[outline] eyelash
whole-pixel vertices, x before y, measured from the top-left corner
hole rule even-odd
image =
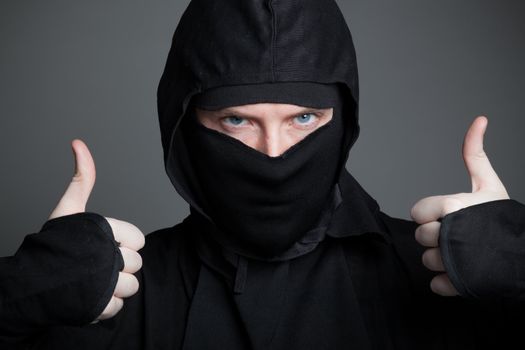
[[[299,125],[304,126],[310,127],[309,126],[314,124],[315,123],[315,118],[318,119],[317,120],[321,117],[315,113],[305,112],[307,113],[304,113],[297,115],[293,118],[294,120],[299,117],[302,117],[304,115],[311,115],[315,116],[314,121],[306,123],[307,124],[299,123]]]
[[[243,120],[243,121],[247,120],[243,117],[235,116],[236,115],[232,115],[221,118],[220,119],[221,123],[228,124],[228,126],[232,128],[236,128],[241,126],[244,124],[233,125],[226,122],[231,118],[239,118]],[[293,118],[292,116],[292,120],[294,120],[299,117],[301,117],[305,115],[311,115],[315,117],[318,120],[322,116],[318,114],[320,113],[310,112],[306,112],[294,116]],[[310,122],[312,123],[303,124],[299,123],[296,125],[298,125],[304,129],[306,129],[316,122]]]

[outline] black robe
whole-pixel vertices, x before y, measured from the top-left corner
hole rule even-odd
[[[522,295],[524,290],[521,277],[525,271],[525,205],[513,200],[498,200],[469,207],[445,216],[442,224],[455,239],[443,242],[450,247],[450,255],[444,255],[446,266],[455,266],[456,270],[448,271],[454,284],[464,286],[474,294],[445,297],[432,293],[428,285],[435,274],[421,264],[421,255],[424,249],[414,239],[415,222],[388,217],[379,208],[349,173],[340,183],[342,202],[325,237],[315,250],[292,260],[270,263],[249,260],[244,282],[239,282],[237,263],[221,253],[221,249],[201,235],[198,215],[192,213],[180,224],[146,235],[146,245],[140,252],[143,258],[143,267],[136,275],[141,283],[139,293],[125,300],[124,308],[113,318],[94,324],[90,323],[102,309],[93,307],[93,301],[113,288],[116,274],[122,267],[109,226],[87,224],[104,218],[94,213],[75,214],[47,221],[40,233],[28,236],[15,256],[1,260],[2,292],[22,283],[24,288],[7,296],[0,305],[0,336],[2,349],[221,349],[464,349],[523,348],[522,331],[524,319]],[[27,264],[26,272],[19,270],[29,256],[42,255],[46,248],[54,250],[51,256],[56,266],[73,262],[58,254],[71,249],[78,259],[73,269],[78,275],[72,276],[62,269],[57,269],[51,286],[30,278],[43,267]],[[71,224],[76,225],[78,236],[95,237],[89,242],[81,242],[71,232]],[[242,293],[235,292],[235,283],[245,283]],[[51,245],[46,240],[46,234],[58,239]],[[19,267],[16,275],[3,269]],[[100,260],[81,259],[79,255],[96,257]],[[104,285],[94,283],[95,277],[108,283]],[[63,279],[73,280],[70,284],[59,283]],[[478,281],[477,276],[492,276]]]
[[[123,262],[109,226],[100,214],[84,212],[47,221],[39,233],[27,236],[15,256],[0,259],[0,348],[57,349],[343,349],[465,349],[525,347],[520,337],[524,322],[523,302],[525,267],[525,205],[512,200],[491,201],[452,213],[443,218],[439,243],[448,275],[462,296],[444,297],[432,293],[429,285],[434,274],[421,264],[423,249],[413,238],[417,223],[387,216],[346,170],[341,173],[333,199],[337,208],[323,233],[313,238],[316,248],[305,254],[281,261],[261,261],[226,252],[208,233],[209,219],[195,198],[199,189],[190,187],[180,164],[189,160],[178,128],[192,96],[215,86],[292,81],[308,81],[343,84],[348,102],[355,110],[347,116],[346,156],[358,135],[358,80],[354,48],[346,22],[333,0],[193,0],[179,22],[158,90],[159,118],[166,170],[176,190],[189,204],[192,212],[182,223],[148,234],[142,251],[143,267],[136,275],[140,283],[139,293],[125,300],[124,308],[112,319],[89,324],[101,313],[110,298]]]

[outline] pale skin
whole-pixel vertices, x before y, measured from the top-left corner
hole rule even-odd
[[[417,202],[411,210],[412,219],[421,225],[414,231],[417,242],[428,248],[422,256],[422,263],[429,269],[440,273],[431,281],[430,289],[441,296],[451,296],[459,294],[450,282],[443,265],[438,244],[440,223],[436,220],[450,213],[469,206],[499,199],[509,199],[506,189],[491,166],[483,148],[483,138],[488,122],[487,117],[481,116],[475,119],[466,133],[463,146],[463,158],[472,182],[472,193],[461,193],[428,197]],[[214,111],[196,109],[197,120],[205,126],[235,138],[255,149],[272,157],[277,157],[316,129],[329,122],[333,115],[333,108],[317,109],[288,104],[262,103],[231,107]],[[105,216],[112,229],[115,240],[121,243],[120,250],[124,259],[124,269],[120,273],[112,298],[102,313],[92,323],[115,316],[123,308],[124,299],[135,294],[139,288],[138,280],[133,274],[142,268],[142,259],[138,251],[144,246],[145,240],[144,234],[133,224]],[[49,219],[85,211],[88,199],[95,183],[96,173],[94,161],[88,148],[82,140],[74,139],[71,144],[75,160],[75,171],[71,182]]]
[[[439,274],[431,280],[430,288],[436,293],[443,296],[453,296],[458,295],[456,288],[452,285],[443,265],[442,259],[438,243],[439,237],[440,224],[437,220],[452,212],[474,205],[496,200],[510,199],[505,187],[492,167],[483,147],[483,139],[489,120],[484,116],[479,116],[473,121],[465,136],[462,151],[463,158],[466,168],[471,180],[472,193],[460,193],[427,197],[420,200],[411,208],[411,218],[420,225],[415,232],[415,237],[419,244],[427,248],[422,257],[423,264],[429,269]]]
[[[333,113],[333,108],[318,109],[288,104],[266,103],[259,103],[232,107],[211,111],[196,108],[196,115],[199,122],[205,126],[235,138],[255,149],[272,157],[279,156],[310,133],[331,120]]]

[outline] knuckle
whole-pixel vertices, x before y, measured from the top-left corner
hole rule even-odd
[[[442,270],[442,266],[441,261],[439,250],[438,248],[430,248],[432,249],[428,249],[423,253],[422,257],[422,261],[425,267],[429,269],[434,271],[438,271]]]
[[[440,226],[439,222],[432,222],[425,224],[421,225],[416,229],[415,236],[416,239],[421,245],[431,247],[437,247],[438,245],[439,228]]]
[[[418,206],[416,202],[416,205],[413,206],[410,211],[410,215],[412,219],[413,220],[417,222],[418,222]]]
[[[114,301],[114,311],[113,316],[117,314],[122,308],[123,306],[123,299],[115,296],[113,297]]]
[[[145,245],[145,236],[140,230],[139,232],[139,249],[143,248]]]
[[[129,289],[129,288],[130,283],[129,274],[124,272],[120,272],[119,279],[119,283],[120,281],[122,286],[125,290]]]
[[[122,273],[122,271],[120,276],[119,277],[119,281],[121,276],[122,278],[121,288],[118,289],[119,295],[128,296],[135,294],[138,291],[139,285],[138,279],[133,275],[129,273]]]
[[[128,248],[124,247],[120,247],[119,250],[120,249],[124,262],[124,267],[123,271],[125,272],[132,273],[136,272],[142,268],[143,261],[141,255],[137,252]]]
[[[443,274],[440,274],[432,279],[431,284],[433,291],[435,291],[437,294],[444,295],[446,294],[446,286],[443,279]]]
[[[456,198],[451,197],[447,197],[443,199],[443,216],[461,209],[462,208],[462,204],[460,200]]]
[[[133,240],[133,245],[135,249],[135,250],[139,250],[144,247],[145,243],[145,237],[143,233],[134,225],[130,224],[132,228],[131,230],[130,228],[130,236]]]
[[[136,252],[135,251],[136,257],[136,263],[137,271],[141,269],[143,264],[143,260],[140,254]]]
[[[121,272],[119,272],[119,277],[118,277],[114,292],[114,294],[119,295],[124,288],[125,287],[125,283],[124,274]]]
[[[114,316],[118,313],[122,307],[123,303],[122,299],[119,298],[115,296],[112,296],[112,297],[108,303],[108,304],[102,313],[98,318],[98,319],[102,320],[110,318]]]
[[[139,289],[139,284],[138,280],[134,275],[130,275],[130,290],[134,295]]]
[[[434,293],[442,295],[441,292],[440,287],[440,283],[438,279],[439,276],[437,276],[433,278],[430,283],[430,287],[431,289]]]
[[[145,243],[145,235],[134,225],[128,222],[119,220],[118,226],[115,224],[116,230],[114,230],[114,234],[116,238],[120,238],[122,244],[127,247],[136,251],[137,251],[144,247]]]
[[[421,226],[418,226],[415,230],[415,238],[417,242],[422,243],[422,237]]]
[[[422,262],[425,267],[430,268],[429,265],[429,250],[427,249],[422,255],[422,259],[421,257]]]
[[[141,234],[142,236],[142,233],[140,229],[135,225],[129,222],[126,222],[126,223],[130,228],[132,230],[137,232],[137,234]]]
[[[136,277],[131,274],[128,273],[126,276],[126,289],[131,293],[135,293],[138,289],[139,282]]]
[[[454,286],[451,283],[446,273],[443,273],[433,278],[431,282],[431,289],[436,293],[443,296],[451,296],[458,295],[458,293]]]
[[[427,223],[428,224],[424,224],[419,227],[421,227],[420,229],[420,233],[422,236],[426,236],[427,235],[429,230],[428,231],[429,224]]]

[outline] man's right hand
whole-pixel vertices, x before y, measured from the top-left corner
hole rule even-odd
[[[127,222],[111,218],[105,217],[112,229],[116,241],[120,243],[120,249],[124,262],[124,268],[119,274],[117,283],[111,299],[103,311],[92,323],[115,316],[123,306],[123,298],[129,297],[133,295],[138,291],[139,285],[137,278],[132,274],[136,272],[142,267],[142,259],[137,251],[143,247],[145,242],[145,238],[142,232],[135,226]],[[71,182],[55,209],[52,212],[49,219],[77,213],[85,212],[87,201],[95,183],[96,173],[94,162],[89,150],[83,141],[76,139],[72,141],[72,147],[75,159],[75,172]]]

